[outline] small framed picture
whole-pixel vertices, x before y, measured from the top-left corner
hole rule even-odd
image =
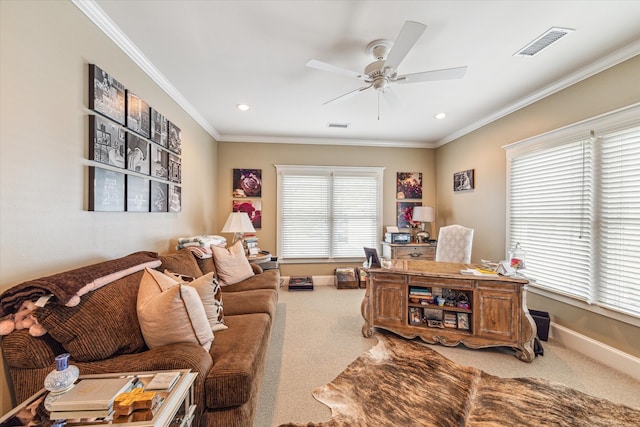
[[[89,211],[110,212],[123,212],[125,209],[125,174],[111,170],[89,166]]]
[[[468,313],[457,313],[457,328],[463,330],[468,330],[470,329]]]
[[[89,159],[94,161],[125,169],[126,131],[121,128],[111,121],[95,115],[89,115]]]
[[[131,212],[149,212],[150,205],[149,190],[150,192],[149,179],[144,178],[132,175],[126,175],[126,211]]]
[[[155,144],[151,144],[150,150],[151,152],[151,176],[155,178],[166,180],[168,179],[168,164],[169,152],[161,147]]]
[[[169,153],[168,160],[168,178],[171,182],[176,183],[181,183],[181,160],[180,156],[174,155],[176,154]]]
[[[147,175],[150,173],[150,143],[146,140],[139,137],[131,132],[127,132],[126,159],[126,168],[132,171]]]
[[[181,212],[182,203],[181,200],[182,196],[181,195],[181,187],[177,185],[173,184],[169,184],[168,211],[174,213]]]
[[[422,202],[396,202],[397,206],[397,226],[399,229],[406,228],[411,228],[418,225],[412,220],[413,214],[413,208],[417,206],[422,206]]]
[[[150,195],[151,199],[150,201],[151,205],[150,212],[168,212],[168,184],[152,180],[150,185],[151,191]]]
[[[261,197],[262,182],[261,173],[261,169],[233,169],[233,197],[236,198],[257,197]]]
[[[147,138],[150,138],[150,108],[148,104],[140,98],[131,92],[127,90],[127,128]]]
[[[232,205],[232,212],[246,212],[254,228],[261,229],[261,223],[262,207],[261,200],[233,200]]]
[[[453,180],[453,188],[455,192],[474,190],[474,168],[469,170],[454,173]]]
[[[151,140],[165,148],[168,146],[168,121],[166,117],[161,114],[153,108],[151,108],[151,127],[150,132],[151,136]]]
[[[174,124],[175,123],[168,121],[168,149],[177,154],[181,154],[181,129]]]
[[[397,172],[396,189],[397,192],[396,199],[422,199],[422,172]]]
[[[422,322],[422,312],[421,314],[422,309],[417,307],[410,307],[409,314],[409,318],[410,324],[421,324]]]
[[[118,81],[103,70],[94,64],[89,64],[89,109],[93,110],[109,118],[122,125],[125,125],[125,87]]]

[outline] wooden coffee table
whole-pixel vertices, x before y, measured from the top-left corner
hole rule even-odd
[[[182,370],[117,373],[96,375],[81,375],[79,380],[91,378],[136,377],[146,386],[157,372],[180,372],[180,377],[170,390],[156,390],[162,399],[157,411],[147,420],[139,421],[133,421],[133,417],[126,420],[116,422],[106,418],[101,419],[73,421],[73,425],[82,426],[115,424],[124,427],[189,427],[192,423],[196,408],[193,386],[197,373],[193,373],[188,369]],[[0,419],[0,426],[15,426],[26,425],[30,422],[35,422],[35,425],[40,425],[37,414],[47,413],[44,402],[49,392],[43,388],[9,412]],[[48,415],[44,415],[44,419],[48,421]]]

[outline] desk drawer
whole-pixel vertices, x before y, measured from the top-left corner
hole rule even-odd
[[[408,246],[399,247],[395,247],[391,250],[393,251],[392,258],[397,259],[424,260],[435,260],[435,247],[417,246],[412,246],[408,245]]]

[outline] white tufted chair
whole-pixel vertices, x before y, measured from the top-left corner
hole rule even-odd
[[[469,263],[471,262],[472,243],[473,239],[474,229],[469,228],[459,225],[451,225],[440,228],[436,250],[435,260],[446,262]]]

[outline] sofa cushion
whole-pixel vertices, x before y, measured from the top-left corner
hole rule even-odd
[[[146,348],[137,317],[136,304],[138,289],[143,272],[141,271],[117,280],[82,297],[78,305],[69,307],[53,302],[35,310],[34,314],[53,339],[62,344],[73,360],[86,362],[105,359],[117,354],[138,353]]]
[[[195,288],[198,293],[203,305],[209,322],[213,332],[228,328],[224,323],[224,312],[221,288],[213,273],[209,273],[195,279],[191,277],[177,274],[165,270],[165,274],[179,282],[184,282],[189,286]]]
[[[206,406],[211,409],[226,408],[241,405],[254,398],[259,386],[264,367],[271,329],[271,321],[269,315],[262,313],[231,316],[226,316],[226,322],[230,329],[216,333],[216,340],[210,351],[214,364],[205,379]]]
[[[267,289],[278,290],[280,282],[280,271],[275,269],[273,270],[267,270],[260,274],[256,274],[243,281],[231,286],[222,286],[223,295],[229,292],[241,292],[249,290],[262,289]]]
[[[182,342],[196,342],[209,351],[214,338],[204,307],[195,288],[182,283],[177,282],[163,273],[147,268],[144,272],[139,288],[137,306],[138,316],[143,336],[147,346],[151,349],[164,345]]]
[[[195,277],[199,277],[203,274],[194,257],[190,251],[185,249],[183,249],[171,254],[163,255],[159,257],[162,263],[158,271],[170,270],[169,271],[188,276]]]
[[[275,313],[278,299],[277,292],[271,289],[257,289],[255,290],[249,290],[242,292],[229,292],[224,294],[225,304],[225,316],[232,316],[241,314],[260,313],[264,313],[269,314],[272,318]]]
[[[244,280],[254,275],[253,269],[247,259],[241,241],[239,241],[229,248],[223,248],[212,246],[213,256],[218,278],[223,286],[227,286],[235,284]]]

